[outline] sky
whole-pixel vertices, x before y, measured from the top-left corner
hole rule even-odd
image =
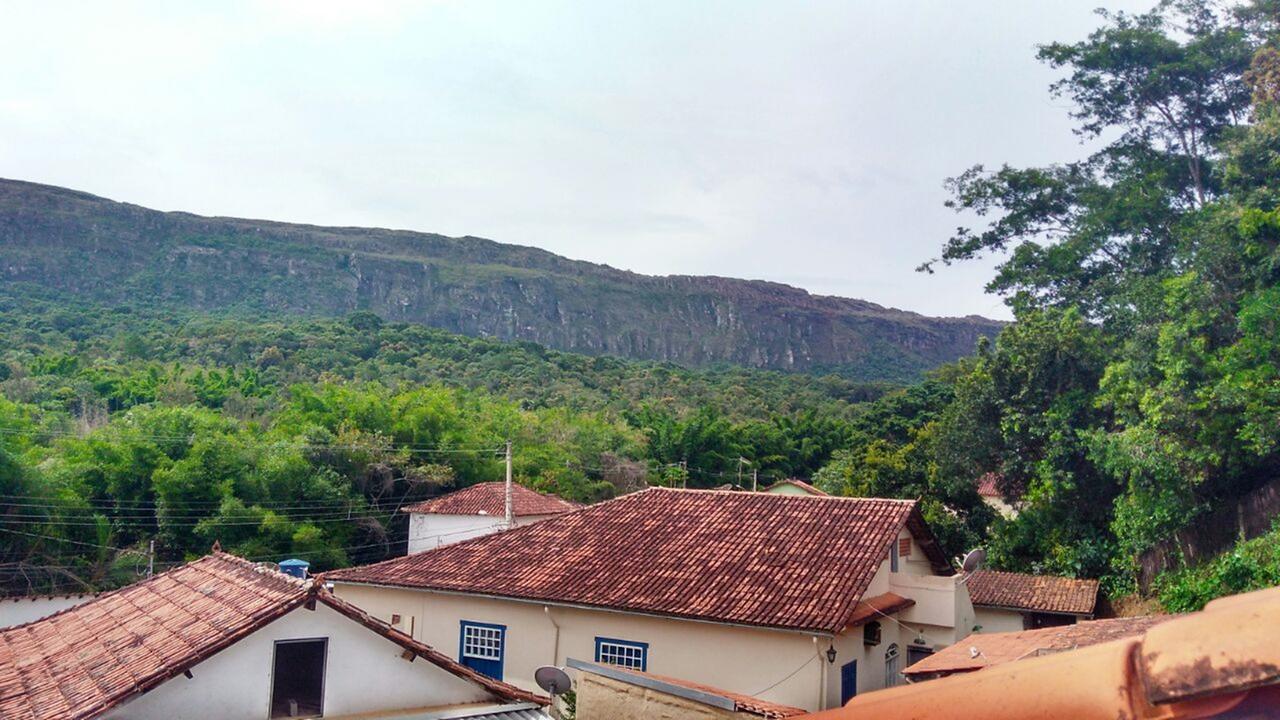
[[[331,225],[376,226],[485,237],[648,274],[708,274],[769,280],[933,315],[1010,317],[999,298],[983,292],[996,258],[940,268],[934,276],[915,272],[965,219],[946,209],[943,181],[974,164],[1036,165],[1074,159],[1088,151],[1072,133],[1068,105],[1047,92],[1057,73],[1034,60],[1037,43],[1080,40],[1099,24],[1092,10],[1104,0],[945,0],[556,2],[465,0],[388,1],[94,2],[8,0],[0,28],[0,176],[59,185],[158,209]],[[1109,9],[1146,10],[1152,0],[1109,0]]]

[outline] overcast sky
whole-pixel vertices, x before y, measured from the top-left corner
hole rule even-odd
[[[1096,26],[1095,0],[886,0],[875,2],[516,1],[107,3],[5,2],[0,29],[0,176],[66,186],[159,209],[326,224],[382,226],[490,238],[651,274],[711,274],[766,279],[936,315],[1008,316],[998,298],[983,293],[992,262],[945,268],[930,277],[913,269],[934,254],[958,221],[944,206],[943,180],[974,163],[1027,165],[1071,159],[1082,153],[1063,105],[1045,91],[1055,74],[1033,59],[1037,42],[1080,39]],[[1145,9],[1152,1],[1112,0],[1110,8]]]

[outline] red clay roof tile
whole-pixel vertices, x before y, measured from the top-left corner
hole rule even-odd
[[[1142,634],[1155,625],[1178,617],[1168,615],[1118,618],[1080,622],[1070,625],[1014,632],[973,634],[903,670],[904,674],[917,676],[944,673],[967,672],[1039,655],[1093,645]]]
[[[997,607],[1032,611],[1081,615],[1093,615],[1098,593],[1098,581],[997,571],[981,570],[972,574],[967,582],[971,600],[974,606]]]
[[[317,583],[306,582],[223,553],[217,553],[30,623],[0,630],[0,718],[19,720],[69,720],[95,717],[173,677],[314,598],[450,672],[475,681],[501,698],[536,701],[546,699],[479,675],[430,648],[405,637],[320,588]]]
[[[419,503],[402,508],[403,512],[429,514],[472,515],[487,515],[501,517],[505,516],[505,482],[486,482],[477,484]],[[551,495],[545,495],[513,483],[513,511],[515,516],[555,515],[577,509],[581,506]]]
[[[940,572],[949,572],[948,563],[928,533],[914,501],[681,490],[652,488],[531,525],[368,566],[335,571],[327,575],[331,580],[440,590],[553,602],[750,625],[837,632],[843,629],[903,525],[910,526]]]

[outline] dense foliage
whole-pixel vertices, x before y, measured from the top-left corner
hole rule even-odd
[[[1129,588],[1135,557],[1210,507],[1252,489],[1280,472],[1280,385],[1278,381],[1280,302],[1280,116],[1277,104],[1276,6],[1264,1],[1226,10],[1206,0],[1178,0],[1141,15],[1103,13],[1103,26],[1082,42],[1043,46],[1039,57],[1066,73],[1052,92],[1071,102],[1080,133],[1098,149],[1084,160],[1041,168],[973,168],[951,181],[954,207],[980,224],[960,231],[943,247],[942,262],[957,262],[995,251],[1005,257],[989,290],[1005,295],[1018,320],[978,354],[956,381],[954,404],[942,412],[940,454],[973,474],[998,472],[1003,492],[1023,508],[1017,519],[992,528],[992,560],[1005,567],[1108,577],[1112,591]]]

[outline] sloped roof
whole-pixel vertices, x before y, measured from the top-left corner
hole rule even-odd
[[[667,694],[706,703],[714,703],[717,707],[773,720],[801,715],[807,712],[803,709],[771,702],[755,697],[683,679],[625,668],[620,666],[592,663],[570,659],[568,664],[571,668],[600,675],[621,682],[628,683]]]
[[[496,696],[508,700],[542,701],[546,699],[485,677],[376,620],[324,590],[318,583],[304,581],[219,552],[31,623],[0,630],[0,717],[16,720],[68,720],[95,717],[181,673],[306,603],[320,602],[450,672],[480,684]]]
[[[1213,600],[1200,612],[1169,618],[1136,635],[1063,652],[1050,652],[968,673],[861,694],[839,708],[801,716],[806,720],[913,720],[944,717],[953,720],[1028,720],[1034,718],[1070,718],[1074,720],[1114,720],[1118,718],[1254,718],[1273,717],[1280,706],[1280,587]],[[961,640],[957,645],[966,648],[982,634]]]
[[[916,603],[914,599],[907,598],[890,592],[866,599],[858,603],[846,623],[846,627],[856,627],[906,609],[913,607]]]
[[[1095,609],[1099,586],[1097,580],[1078,579],[998,571],[980,570],[970,575],[967,584],[972,604],[977,607],[995,607],[1040,612],[1081,615],[1092,615]]]
[[[1014,632],[974,634],[906,668],[903,672],[908,675],[926,675],[975,671],[991,666],[1035,656],[1093,645],[1142,634],[1155,625],[1172,619],[1177,616],[1144,616],[1085,621],[1070,625]]]
[[[505,516],[505,482],[486,482],[472,485],[436,498],[402,508],[402,512],[427,514],[474,515]],[[578,509],[581,506],[551,495],[544,495],[513,482],[512,492],[514,516],[554,515]]]
[[[816,496],[829,496],[829,494],[809,483],[795,478],[790,478],[779,481],[764,489],[764,492],[772,492],[782,486],[792,486],[808,494]]]
[[[915,501],[652,488],[531,525],[368,566],[335,571],[325,576],[331,580],[447,591],[561,603],[729,623],[832,632],[842,631],[901,528],[908,525],[939,573],[950,573],[949,565],[925,525]]]
[[[976,483],[976,491],[981,497],[1002,498],[1003,496],[999,489],[998,485],[999,475],[993,472],[988,472],[979,477]]]

